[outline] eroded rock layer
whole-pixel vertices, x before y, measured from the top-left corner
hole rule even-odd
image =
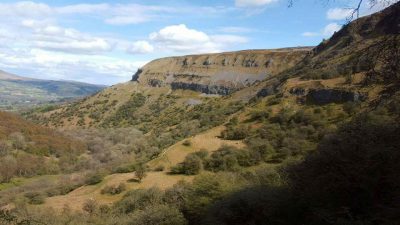
[[[160,87],[169,85],[173,89],[187,89],[204,93],[226,95],[233,93],[235,91],[248,86],[265,79],[278,74],[283,71],[294,66],[306,56],[310,52],[311,48],[303,47],[305,48],[291,48],[271,50],[250,50],[212,54],[196,55],[192,55],[177,57],[171,57],[154,60],[137,71],[132,77],[132,81],[137,81],[143,85],[155,87]]]

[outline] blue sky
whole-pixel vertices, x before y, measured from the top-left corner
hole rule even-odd
[[[296,0],[294,6],[288,9],[288,0],[224,0],[220,1],[204,0],[153,0],[143,1],[125,0],[121,1],[79,0],[8,1],[0,0],[0,69],[20,75],[45,79],[64,80],[72,80],[109,85],[130,80],[131,75],[141,66],[155,58],[168,56],[250,49],[266,49],[299,46],[315,46],[324,38],[328,38],[344,24],[351,10],[356,5],[356,0],[338,0],[334,1],[314,0]],[[382,9],[384,5],[379,5],[371,9],[366,2],[362,10],[363,15]]]

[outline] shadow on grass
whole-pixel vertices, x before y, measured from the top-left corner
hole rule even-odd
[[[127,181],[127,182],[132,183],[138,183],[142,182],[138,179],[136,178],[132,178],[128,180]]]

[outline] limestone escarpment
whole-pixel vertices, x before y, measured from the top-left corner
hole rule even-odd
[[[212,54],[195,55],[191,55],[179,57],[171,57],[154,60],[138,70],[132,78],[132,81],[137,81],[143,85],[155,87],[169,86],[173,89],[187,89],[208,94],[228,95],[235,91],[254,84],[260,81],[278,74],[283,71],[294,66],[304,58],[312,48],[303,47],[305,48],[293,48],[270,50],[250,50]]]

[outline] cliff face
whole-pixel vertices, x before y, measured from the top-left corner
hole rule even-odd
[[[169,86],[173,89],[188,89],[204,93],[226,95],[230,94],[237,90],[254,84],[260,81],[278,74],[283,71],[294,66],[299,62],[310,52],[311,48],[294,48],[270,50],[251,50],[213,54],[193,55],[178,57],[171,57],[154,60],[137,71],[132,80],[137,81],[143,85],[155,87]]]

